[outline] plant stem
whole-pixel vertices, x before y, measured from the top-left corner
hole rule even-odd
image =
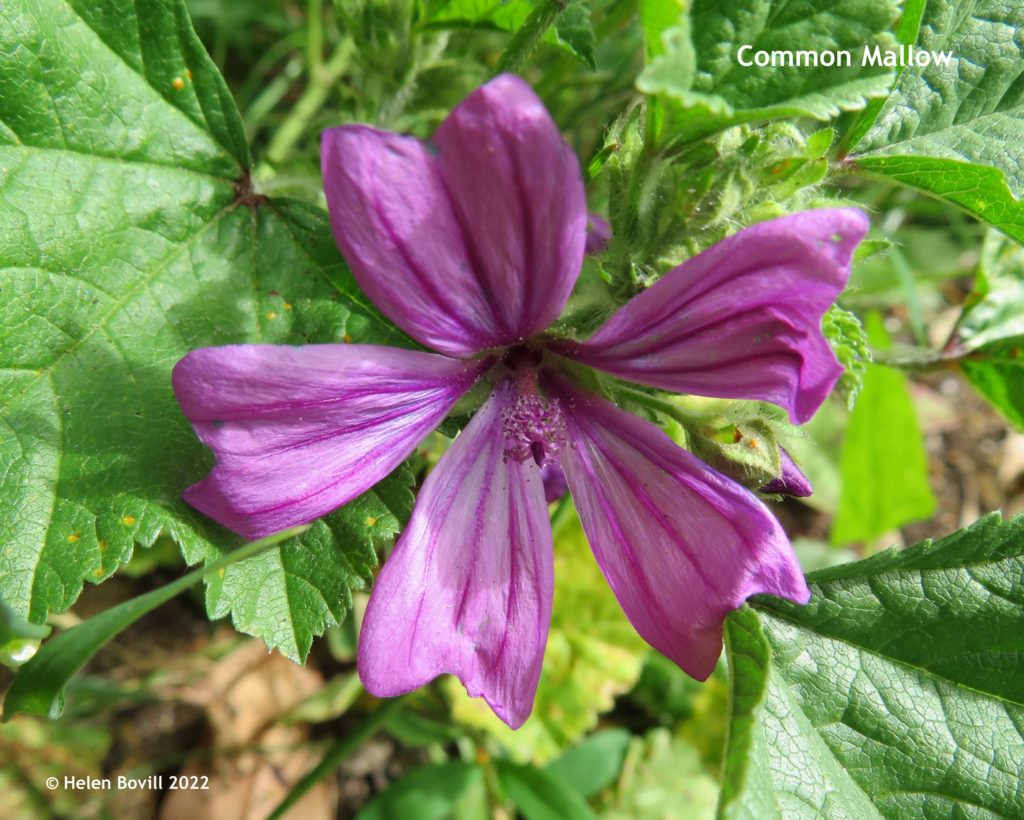
[[[1011,356],[1007,357],[994,356],[983,351],[967,351],[961,348],[954,348],[949,350],[939,351],[924,350],[906,354],[895,354],[886,350],[874,350],[874,361],[885,366],[911,371],[932,371],[954,367],[963,361],[974,361],[994,363],[1019,363],[1020,360]]]
[[[307,61],[311,76],[315,76],[321,67],[323,59],[322,51],[323,43],[322,0],[309,0],[307,16]]]
[[[669,402],[641,391],[624,385],[611,388],[615,394],[663,415],[677,422],[689,436],[694,428],[694,419]]]
[[[513,36],[498,62],[495,73],[514,72],[520,69],[532,53],[549,27],[553,25],[568,5],[568,0],[547,0],[536,7]]]
[[[354,50],[354,43],[350,37],[346,37],[337,46],[327,62],[311,73],[309,84],[287,118],[283,122],[271,141],[267,151],[267,159],[271,164],[278,165],[286,160],[292,149],[308,128],[310,122],[323,106],[329,93],[348,67]]]

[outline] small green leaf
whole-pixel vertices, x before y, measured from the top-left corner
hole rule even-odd
[[[974,290],[967,300],[967,306],[957,328],[957,335],[961,344],[968,350],[978,350],[994,342],[1003,341],[1024,335],[1024,249],[991,231],[984,241]]]
[[[595,815],[579,793],[549,772],[530,765],[518,764],[499,759],[494,761],[499,780],[526,820],[594,820]]]
[[[977,360],[966,359],[960,363],[961,370],[975,388],[1019,430],[1024,430],[1024,335],[992,343],[980,349],[979,353],[984,357]]]
[[[862,387],[865,371],[872,358],[867,336],[862,325],[856,315],[837,306],[833,305],[826,313],[822,321],[822,332],[831,345],[838,361],[845,369],[836,386],[836,390],[852,410]]]
[[[665,53],[665,45],[662,38],[665,32],[689,20],[683,16],[686,6],[684,0],[640,0],[639,5],[640,21],[644,36],[645,54],[645,61],[648,63]]]
[[[556,40],[591,69],[596,69],[595,55],[596,37],[593,28],[589,6],[582,0],[571,0],[566,8],[557,18],[554,28]]]
[[[957,338],[962,347],[974,353],[960,361],[961,370],[976,389],[1019,429],[1024,429],[1024,249],[994,232],[990,232],[984,243],[974,288],[957,328]]]
[[[205,576],[219,572],[228,566],[247,559],[251,560],[284,541],[303,532],[306,527],[288,530],[251,543],[228,555],[155,590],[125,601],[86,620],[46,642],[35,656],[19,670],[7,691],[4,701],[3,721],[7,721],[16,714],[24,712],[47,716],[57,716],[63,711],[65,687],[70,679],[110,640],[140,618],[202,580]]]
[[[427,21],[429,25],[442,28],[473,27],[491,28],[511,33],[518,31],[539,4],[549,0],[443,0],[429,3]],[[542,41],[563,48],[590,68],[594,68],[594,50],[596,43],[588,5],[582,0],[569,0],[554,25],[543,34]]]
[[[407,773],[379,794],[357,815],[356,820],[399,820],[404,817],[419,820],[486,820],[488,813],[483,771],[478,765],[457,761],[424,766]]]
[[[1018,816],[1021,779],[1024,775],[1024,687],[1020,663],[1024,645],[1024,516],[1003,524],[996,513],[935,543],[927,541],[903,551],[893,549],[868,559],[811,574],[812,600],[806,607],[762,596],[727,621],[733,712],[720,813],[727,817],[884,817]]]
[[[832,541],[838,544],[875,538],[898,526],[933,515],[936,502],[928,482],[928,463],[913,403],[903,373],[883,365],[868,364],[863,379],[863,388],[851,415],[843,443],[840,466],[842,483],[838,510],[832,533]],[[870,314],[867,323],[868,337],[876,348],[886,348],[890,344],[878,314]]]
[[[51,630],[49,626],[28,623],[0,600],[0,664],[13,668],[19,667],[35,655],[42,639],[48,636]]]
[[[594,733],[547,765],[546,770],[558,780],[575,789],[585,798],[592,798],[613,783],[618,776],[631,738],[630,733],[623,729],[608,729]]]
[[[711,820],[720,788],[714,778],[705,768],[696,748],[681,738],[675,737],[666,729],[660,727],[633,739],[615,792],[601,812],[603,820],[635,820],[639,818],[671,818],[675,820]]]

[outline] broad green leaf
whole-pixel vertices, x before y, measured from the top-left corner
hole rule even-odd
[[[538,4],[538,0],[442,0],[429,3],[427,18],[428,25],[442,27],[488,27],[511,33],[519,30]],[[594,51],[596,43],[588,5],[582,0],[569,0],[555,23],[543,36],[543,41],[565,49],[590,68],[594,68]]]
[[[1009,188],[1006,175],[1000,169],[986,165],[977,165],[951,159],[922,156],[870,156],[856,157],[856,168],[870,176],[895,182],[956,205],[967,213],[989,224],[1019,242],[1024,244],[1024,204]]]
[[[631,737],[630,733],[624,729],[606,729],[589,736],[546,766],[546,770],[558,780],[573,788],[585,798],[592,798],[615,781],[619,774]]]
[[[1024,6],[1012,0],[930,0],[924,10],[917,45],[922,50],[951,52],[953,56],[948,65],[907,66],[875,123],[858,148],[861,154],[923,156],[997,167],[1005,173],[1011,190],[1018,196],[1024,191],[1024,144],[1019,137],[1024,118],[1024,91],[1018,82],[1024,65],[1019,32],[1024,26]]]
[[[444,763],[422,766],[404,775],[375,797],[357,816],[357,820],[400,820],[405,817],[420,820],[485,820],[488,816],[483,770],[478,765],[457,761],[449,761]]]
[[[931,0],[925,7],[917,43],[920,49],[952,52],[949,65],[909,66],[903,71],[893,91],[858,148],[857,165],[873,174],[880,174],[952,202],[1017,239],[1024,242],[1024,215],[1018,198],[1024,193],[1024,140],[1019,139],[1024,123],[1024,92],[1019,81],[1024,65],[1019,33],[1024,26],[1024,6],[1012,0]]]
[[[905,0],[899,22],[895,30],[896,39],[900,45],[912,45],[917,41],[926,0]],[[851,150],[871,128],[886,102],[886,98],[878,97],[871,100],[865,108],[857,117],[848,135],[843,140],[845,150]],[[896,66],[897,77],[903,70],[903,66]]]
[[[653,59],[638,80],[638,88],[667,102],[666,126],[671,138],[693,140],[738,123],[803,116],[826,121],[844,111],[861,110],[871,98],[886,96],[895,74],[889,68],[861,64],[864,47],[887,49],[896,44],[889,30],[900,11],[896,0],[848,0],[795,4],[772,0],[747,0],[726,4],[710,0],[697,0],[672,29],[661,29],[661,12],[647,29],[652,34],[660,31],[662,48],[647,45]],[[738,51],[747,44],[752,48],[745,58],[759,51],[850,52],[849,66],[777,65],[771,68],[740,65]]]
[[[221,572],[229,564],[256,559],[277,545],[306,529],[306,527],[289,530],[251,543],[232,554],[191,572],[170,583],[142,595],[132,598],[83,621],[45,643],[36,655],[20,669],[5,694],[3,716],[5,721],[22,712],[46,716],[58,716],[64,709],[64,689],[68,682],[104,645],[137,620],[191,587],[210,574]],[[293,545],[285,549],[296,551],[301,547]]]
[[[880,814],[818,733],[783,677],[771,664],[772,648],[763,633],[758,617],[750,610],[741,610],[728,618],[726,632],[732,690],[730,724],[718,812],[719,817],[770,820],[775,818],[822,817],[855,820],[868,820]]]
[[[1024,764],[1024,681],[1021,672],[1024,636],[1024,517],[1003,524],[995,513],[958,533],[902,551],[895,550],[810,575],[813,599],[806,607],[764,597],[729,618],[727,628],[734,710],[720,811],[727,817],[884,817],[1018,816]]]
[[[455,721],[482,729],[499,741],[513,759],[541,764],[549,762],[578,741],[597,724],[599,715],[613,708],[615,698],[629,691],[638,681],[647,647],[626,619],[594,558],[568,497],[555,515],[554,564],[555,586],[552,619],[540,681],[531,717],[519,730],[510,730],[481,699],[470,699],[456,679],[447,678],[446,687]]]
[[[85,581],[101,582],[129,558],[135,544],[150,546],[162,531],[177,540],[190,564],[217,556],[241,542],[181,502],[180,492],[207,472],[211,460],[177,407],[170,386],[170,370],[181,355],[198,346],[244,342],[358,341],[408,344],[361,299],[334,246],[324,213],[292,202],[265,200],[252,190],[241,122],[222,80],[194,35],[181,0],[5,0],[0,26],[0,190],[0,426],[0,597],[33,623],[72,605]],[[334,542],[321,526],[315,557],[250,574],[239,568],[210,588],[211,610],[221,615],[237,602],[236,621],[296,658],[304,654],[308,636],[340,617],[346,595],[320,601],[315,593],[275,600],[266,614],[244,612],[261,583],[278,592],[313,581],[319,591],[339,594],[343,582],[340,564],[365,562],[365,538]],[[336,533],[358,530],[366,515],[362,509],[324,526]]]
[[[499,759],[494,761],[499,779],[525,820],[593,820],[595,815],[578,792],[549,772],[531,765],[519,764]]]
[[[867,364],[863,379],[863,388],[851,415],[843,444],[840,463],[841,489],[838,509],[832,533],[832,541],[838,544],[875,538],[908,522],[929,517],[934,511],[936,502],[928,482],[928,465],[922,437],[905,376],[897,370],[878,364]],[[867,324],[868,336],[874,347],[884,349],[890,345],[879,315],[870,313]]]

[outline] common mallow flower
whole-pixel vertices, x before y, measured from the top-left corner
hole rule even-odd
[[[692,257],[620,308],[587,341],[559,338],[545,332],[562,311],[582,265],[588,216],[578,160],[527,83],[502,75],[466,97],[427,142],[361,125],[332,128],[323,134],[323,173],[333,232],[357,282],[384,315],[430,352],[354,344],[288,346],[242,345],[194,350],[177,365],[172,378],[182,409],[218,460],[210,475],[185,491],[189,504],[250,539],[315,519],[364,492],[400,465],[476,383],[488,385],[489,396],[425,480],[408,524],[376,580],[362,626],[357,668],[369,692],[392,697],[451,672],[513,728],[529,716],[541,669],[552,604],[552,542],[542,469],[560,465],[596,558],[627,616],[643,638],[698,680],[708,677],[720,656],[723,618],[755,592],[806,602],[809,592],[783,529],[755,495],[678,446],[658,427],[574,382],[572,361],[641,385],[714,397],[759,399],[782,405],[796,423],[810,418],[842,372],[818,326],[846,280],[851,253],[867,229],[864,214],[848,209],[811,211],[752,226]]]

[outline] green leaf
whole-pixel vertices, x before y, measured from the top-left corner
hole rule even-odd
[[[594,733],[547,765],[546,770],[561,782],[575,789],[585,798],[592,798],[613,783],[618,776],[631,738],[630,733],[623,729],[608,729]]]
[[[818,733],[780,672],[771,664],[772,648],[762,630],[761,623],[752,610],[744,609],[732,614],[726,622],[726,643],[730,664],[731,712],[718,814],[722,818],[745,818],[768,820],[775,818],[822,817],[868,820],[880,814]]]
[[[860,321],[854,314],[833,304],[822,318],[822,333],[829,342],[838,361],[845,369],[835,388],[851,410],[853,408],[862,387],[865,370],[872,357],[866,333]]]
[[[926,2],[926,0],[905,0],[899,22],[895,32],[897,42],[902,45],[911,45],[916,43]],[[871,100],[855,121],[848,135],[844,137],[844,149],[847,151],[853,148],[871,128],[886,102],[886,97],[879,97]],[[897,77],[903,70],[903,66],[896,66]]]
[[[31,624],[20,617],[4,603],[0,600],[0,664],[13,668],[20,666],[37,653],[41,640],[50,634],[50,626]]]
[[[965,360],[960,363],[961,370],[976,389],[1019,430],[1024,430],[1024,336],[990,344],[981,350],[985,358],[977,361]]]
[[[870,559],[821,571],[810,576],[813,595],[807,607],[764,597],[729,618],[727,628],[734,710],[720,811],[724,817],[884,817],[1018,816],[1020,782],[1024,772],[1024,582],[1024,516],[1003,524],[995,513],[968,528],[934,543],[927,541],[903,551],[893,549]]]
[[[1024,216],[1019,199],[1024,192],[1024,143],[1019,136],[1024,123],[1024,91],[1019,82],[1024,63],[1018,32],[1024,27],[1024,5],[1003,0],[972,0],[968,2],[933,0],[925,5],[917,44],[920,49],[949,51],[954,56],[948,65],[907,66],[860,146],[855,161],[860,168],[950,201],[1020,241],[1024,241]]]
[[[900,11],[896,0],[848,0],[795,4],[770,0],[747,0],[726,4],[710,0],[697,0],[672,29],[663,29],[664,11],[648,15],[647,34],[661,33],[662,47],[647,45],[653,59],[638,79],[638,88],[667,102],[666,128],[671,137],[691,141],[737,123],[803,116],[827,121],[843,111],[862,110],[870,98],[886,96],[894,76],[891,69],[860,64],[865,46],[888,48],[896,43],[889,29]],[[777,66],[770,68],[740,65],[738,51],[747,44],[752,48],[745,58],[759,51],[850,52],[850,66]]]
[[[424,766],[407,773],[375,797],[357,816],[357,820],[400,820],[405,817],[420,820],[485,820],[488,816],[483,770],[478,765],[457,761]]]
[[[549,2],[549,0],[442,0],[429,3],[427,21],[429,25],[437,27],[478,27],[491,28],[511,33],[518,31],[540,2]],[[596,42],[588,5],[582,0],[569,0],[553,26],[544,33],[542,41],[563,48],[590,68],[595,68],[594,53]]]
[[[603,820],[633,820],[637,818],[671,818],[675,820],[707,820],[713,816],[719,789],[717,782],[703,766],[698,752],[692,745],[662,728],[651,730],[644,737],[634,737],[615,794],[601,814]]]
[[[530,765],[518,764],[499,759],[494,761],[499,780],[526,820],[593,820],[594,814],[580,794],[549,772]]]
[[[662,39],[665,32],[679,25],[688,23],[688,18],[683,16],[686,7],[684,0],[640,0],[639,5],[640,21],[644,36],[645,54],[645,61],[648,63],[665,53],[665,44]]]
[[[974,290],[969,297],[957,328],[957,339],[962,346],[974,355],[962,358],[960,365],[964,374],[977,390],[997,408],[1009,421],[1020,429],[1024,429],[1024,307],[1024,248],[990,231],[984,242]]]
[[[974,288],[957,328],[957,338],[967,350],[979,350],[992,343],[1024,336],[1024,249],[991,231],[984,242]]]
[[[859,148],[861,154],[916,156],[950,159],[973,164],[994,166],[1005,173],[1011,190],[1019,196],[1024,190],[1024,144],[1019,137],[1024,118],[1024,91],[1018,82],[1024,63],[1018,32],[1024,27],[1024,5],[1003,0],[931,0],[924,10],[917,45],[922,50],[951,52],[953,56],[948,65],[908,66],[902,73],[888,100]]]
[[[229,555],[191,572],[164,586],[123,602],[86,620],[46,642],[35,656],[19,670],[7,691],[4,700],[3,721],[9,720],[17,713],[30,713],[46,716],[58,716],[64,709],[64,688],[72,677],[109,641],[137,620],[208,576],[247,559],[252,560],[307,528],[302,527],[288,530],[251,543]]]
[[[1020,243],[1024,243],[1024,204],[1009,188],[1005,174],[999,169],[985,165],[975,165],[956,160],[921,156],[872,156],[856,157],[856,168],[870,176],[898,183],[956,205],[964,211],[996,228]]]
[[[231,616],[234,626],[243,632],[261,637],[269,648],[275,648],[292,659],[304,660],[314,637],[343,620],[352,605],[351,589],[369,589],[377,562],[374,539],[385,540],[397,534],[412,507],[412,475],[402,467],[375,488],[317,522],[291,546],[232,567],[207,582],[206,603],[210,618]]]
[[[914,407],[904,375],[895,369],[873,363],[866,366],[862,390],[850,418],[841,452],[841,492],[831,540],[836,544],[872,539],[908,522],[929,517],[935,510],[936,501],[928,483],[928,463]],[[875,348],[888,348],[889,340],[878,314],[870,314],[867,323],[868,336]]]
[[[222,80],[191,29],[182,0],[6,0],[0,26],[0,200],[0,449],[0,543],[0,596],[32,623],[73,604],[85,580],[99,583],[130,558],[134,545],[151,546],[161,532],[175,538],[190,563],[214,558],[241,541],[182,503],[180,492],[207,472],[211,460],[182,415],[171,392],[170,369],[191,348],[228,343],[356,340],[400,345],[409,343],[366,305],[339,257],[323,212],[297,203],[265,200],[252,190],[241,122]],[[303,623],[287,627],[243,614],[235,620],[298,658],[320,625],[338,620],[346,594],[328,602],[301,596]],[[237,591],[268,579],[263,566],[257,573],[235,568],[222,585],[211,585],[211,609],[219,614],[250,599]],[[340,592],[339,563],[364,561],[343,555],[350,547],[323,534],[316,548],[328,575],[315,582],[316,589]],[[289,576],[294,587],[314,564],[308,559]],[[356,530],[363,519],[350,517],[331,531]],[[273,618],[288,610],[289,600],[276,600]],[[366,547],[357,539],[352,548],[362,555]],[[276,589],[289,586],[278,572]]]

